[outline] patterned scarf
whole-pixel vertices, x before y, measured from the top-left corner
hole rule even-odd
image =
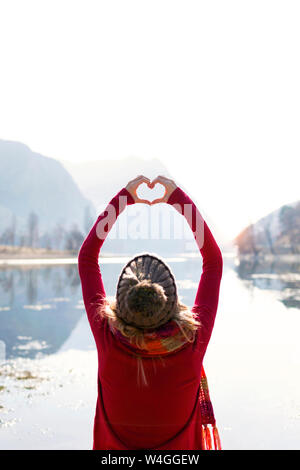
[[[176,321],[171,320],[154,331],[144,333],[144,347],[142,348],[132,344],[129,339],[124,336],[118,329],[114,328],[113,331],[117,338],[137,357],[138,363],[138,381],[141,375],[144,383],[147,383],[141,357],[156,357],[163,356],[175,351],[179,351],[189,344],[188,339],[179,325]],[[221,444],[215,418],[212,404],[210,398],[208,384],[205,372],[202,366],[199,388],[199,399],[201,414],[202,426],[201,424],[202,450],[221,450]],[[215,443],[213,448],[212,441]]]

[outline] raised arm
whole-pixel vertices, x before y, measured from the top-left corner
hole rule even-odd
[[[201,340],[207,345],[211,336],[217,311],[219,299],[219,292],[223,269],[223,260],[221,251],[208,226],[194,203],[185,192],[172,181],[163,177],[159,177],[151,183],[153,185],[157,182],[165,185],[166,191],[163,199],[156,202],[165,202],[171,205],[180,213],[185,217],[193,233],[195,240],[203,259],[202,271],[194,303],[192,310],[195,312],[202,325],[201,332]]]
[[[117,218],[127,205],[135,203],[126,188],[122,188],[117,194],[109,203],[104,211],[100,214],[95,223],[86,237],[79,251],[78,258],[78,269],[81,282],[83,299],[88,318],[93,328],[92,314],[94,302],[100,304],[105,297],[105,289],[103,283],[102,276],[98,260],[101,248],[104,242],[106,237],[111,229]]]
[[[174,205],[176,209],[180,208],[182,214],[186,219],[193,233],[195,240],[203,259],[202,272],[199,283],[194,303],[193,310],[197,315],[202,325],[201,332],[202,341],[208,344],[213,328],[218,305],[220,285],[223,268],[223,260],[221,251],[206,222],[202,217],[195,204],[183,190],[177,187],[172,193],[168,200],[168,204]]]
[[[148,203],[146,201],[139,199],[136,193],[137,186],[143,182],[149,183],[149,179],[141,175],[128,183],[126,187],[122,188],[109,203],[104,211],[100,214],[83,243],[79,251],[78,258],[78,269],[81,282],[83,299],[88,318],[92,329],[94,328],[93,313],[95,304],[100,305],[106,296],[98,260],[101,248],[108,234],[121,212],[123,212],[127,205],[138,203]]]

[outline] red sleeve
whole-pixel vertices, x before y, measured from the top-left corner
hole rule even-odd
[[[207,345],[211,336],[217,311],[221,278],[222,278],[223,262],[221,251],[208,226],[193,202],[178,186],[168,199],[168,204],[174,205],[174,208],[184,216],[192,230],[195,240],[203,259],[202,267],[202,271],[192,311],[198,314],[197,317],[200,321],[202,325],[201,332],[202,341]]]
[[[90,324],[93,330],[94,324],[92,320],[93,303],[101,303],[105,296],[105,292],[98,260],[101,248],[108,234],[120,213],[125,209],[127,205],[134,204],[134,199],[124,187],[110,202],[104,211],[100,214],[83,243],[79,251],[78,258],[78,268],[82,289],[83,300]]]

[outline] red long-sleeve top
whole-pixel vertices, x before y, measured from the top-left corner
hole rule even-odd
[[[162,364],[159,359],[147,358],[143,359],[143,364],[149,386],[140,387],[136,383],[136,359],[113,334],[106,318],[101,318],[96,312],[95,304],[103,302],[105,291],[99,264],[99,254],[106,236],[120,213],[135,201],[125,187],[112,199],[107,207],[98,218],[81,246],[78,257],[78,268],[81,281],[83,298],[89,323],[95,340],[98,356],[98,395],[94,420],[93,443],[93,450],[131,450],[135,449],[176,450],[194,450],[201,449],[201,417],[198,394],[202,362],[213,328],[219,300],[219,292],[223,266],[222,254],[210,230],[192,200],[178,186],[171,194],[167,202],[183,214],[192,230],[196,242],[203,258],[202,269],[193,309],[201,323],[194,342],[181,350],[164,356]],[[152,361],[156,361],[155,368]]]

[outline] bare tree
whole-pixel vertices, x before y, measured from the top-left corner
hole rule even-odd
[[[17,223],[16,216],[15,214],[12,215],[11,228],[11,245],[13,245],[14,247],[16,240],[16,227]]]
[[[37,247],[38,239],[38,215],[33,211],[31,211],[28,216],[28,243],[30,247]]]
[[[294,208],[290,206],[286,205],[281,208],[279,216],[281,225],[282,227],[282,233],[286,233],[293,229],[296,217],[296,212]]]
[[[84,230],[88,233],[92,227],[94,221],[90,211],[90,208],[87,204],[84,211]]]
[[[274,249],[272,237],[270,227],[270,221],[267,221],[264,225],[264,230],[265,236],[269,249],[272,254],[275,254],[275,250]]]
[[[52,233],[52,248],[61,249],[63,242],[66,236],[66,231],[64,227],[61,223],[57,223]]]
[[[84,240],[84,236],[83,235],[79,230],[76,224],[74,224],[71,229],[67,234],[66,239],[66,243],[65,245],[66,249],[76,251],[79,249]]]

